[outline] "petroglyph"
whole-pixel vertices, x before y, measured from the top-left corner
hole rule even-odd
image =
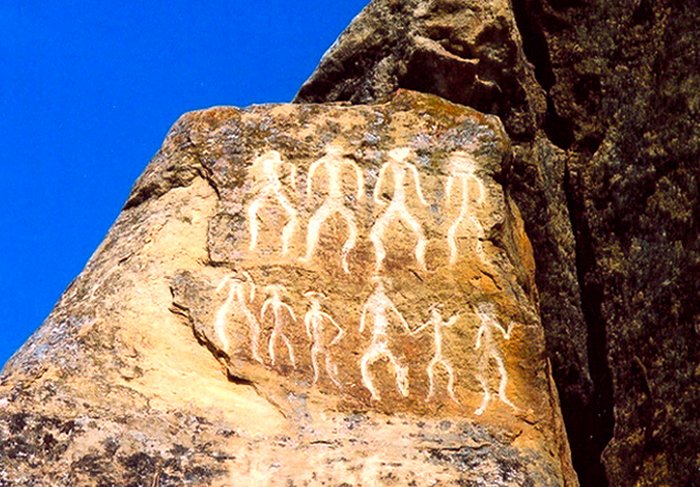
[[[307,232],[306,255],[302,260],[310,261],[313,256],[319,238],[320,228],[327,219],[336,214],[340,216],[346,223],[348,231],[348,237],[342,248],[342,265],[344,272],[350,273],[347,259],[349,253],[356,244],[358,231],[353,212],[344,203],[345,196],[342,186],[343,169],[353,171],[356,181],[356,201],[362,200],[364,185],[364,179],[361,168],[352,160],[344,156],[342,147],[331,145],[326,148],[326,155],[316,161],[310,166],[307,178],[307,200],[311,197],[314,175],[317,171],[325,170],[326,176],[327,193],[326,198],[310,219]]]
[[[476,312],[482,323],[477,332],[475,348],[479,353],[477,377],[483,388],[483,398],[480,406],[475,412],[476,416],[483,414],[491,398],[488,376],[489,363],[491,359],[496,362],[500,378],[498,394],[500,400],[515,410],[519,409],[507,398],[506,391],[508,377],[502,354],[493,335],[493,329],[500,331],[505,339],[509,340],[514,323],[510,323],[506,331],[494,317],[494,306],[489,303],[479,303]]]
[[[371,343],[361,360],[361,369],[363,385],[371,392],[372,399],[379,401],[381,398],[379,393],[374,386],[369,369],[372,364],[382,359],[386,359],[392,367],[396,378],[397,388],[402,396],[407,397],[409,392],[408,373],[408,367],[400,364],[389,348],[389,337],[388,333],[389,319],[386,312],[392,312],[407,333],[411,332],[409,325],[394,304],[386,294],[383,282],[380,277],[375,277],[375,288],[363,306],[360,321],[360,333],[364,332],[368,314],[373,323]]]
[[[275,348],[278,339],[282,340],[287,349],[290,363],[295,369],[296,363],[293,347],[289,339],[283,331],[284,324],[287,320],[284,315],[290,318],[292,322],[296,322],[296,318],[293,309],[287,304],[282,301],[281,293],[287,290],[283,285],[269,285],[264,288],[264,291],[268,297],[264,302],[260,312],[261,322],[265,322],[265,313],[270,310],[273,323],[273,327],[268,344],[269,357],[272,365],[276,362]]]
[[[320,375],[319,366],[319,361],[320,357],[324,357],[325,361],[325,369],[327,374],[331,380],[336,386],[341,387],[341,384],[338,378],[338,372],[337,365],[332,362],[332,358],[328,348],[333,346],[344,337],[345,332],[331,316],[322,310],[321,305],[321,299],[325,298],[324,293],[314,292],[306,292],[304,295],[310,300],[310,306],[304,317],[304,321],[307,334],[312,343],[311,348],[311,360],[314,373],[313,384],[317,383]],[[327,346],[324,342],[324,319],[339,331]]]
[[[257,195],[248,208],[248,217],[250,233],[249,250],[254,251],[257,246],[259,230],[258,212],[265,206],[277,203],[287,215],[288,221],[284,226],[282,232],[282,254],[286,255],[289,250],[290,243],[297,224],[297,211],[283,191],[282,179],[284,168],[288,166],[292,189],[296,187],[296,169],[293,164],[282,160],[279,151],[272,150],[260,156],[254,162],[250,171],[254,176],[257,189]]]
[[[262,364],[262,359],[259,354],[258,350],[258,346],[260,335],[260,326],[255,316],[248,306],[255,299],[256,286],[252,278],[248,272],[243,272],[244,280],[234,275],[225,276],[220,282],[217,287],[216,292],[221,292],[229,284],[229,291],[226,300],[219,308],[216,314],[214,327],[216,334],[223,346],[223,349],[227,354],[230,346],[226,331],[227,319],[235,300],[237,306],[236,311],[244,317],[249,326],[251,345],[251,354],[254,359]],[[246,286],[250,287],[246,292]]]
[[[425,252],[427,241],[420,223],[410,212],[406,204],[405,181],[408,172],[412,176],[419,202],[424,206],[429,206],[422,193],[418,171],[414,164],[405,161],[412,153],[411,149],[403,147],[391,150],[388,155],[389,161],[382,165],[373,193],[373,198],[376,205],[381,207],[386,204],[380,197],[385,180],[387,171],[391,170],[393,174],[393,193],[389,205],[384,212],[376,221],[371,229],[369,237],[375,247],[376,261],[375,270],[379,271],[386,256],[386,251],[382,239],[390,224],[399,221],[404,222],[418,238],[415,250],[416,259],[422,269],[426,271],[425,258]]]
[[[459,317],[455,314],[446,321],[443,320],[440,309],[440,305],[434,303],[430,308],[430,319],[410,334],[416,335],[427,327],[432,325],[433,329],[434,345],[434,355],[426,369],[429,380],[429,390],[426,401],[430,401],[434,397],[435,391],[435,368],[440,364],[448,374],[447,392],[451,399],[458,403],[454,390],[455,375],[451,363],[444,357],[442,347],[443,339],[441,330],[445,327],[452,327]]]
[[[451,154],[449,161],[450,174],[446,183],[446,203],[450,204],[453,192],[453,187],[456,183],[461,194],[460,211],[457,217],[449,228],[447,238],[450,251],[449,264],[452,265],[456,263],[458,258],[458,248],[456,236],[459,227],[467,220],[472,224],[475,235],[475,250],[480,259],[485,260],[482,241],[485,237],[484,229],[478,218],[470,212],[470,200],[479,205],[484,202],[485,190],[483,183],[475,174],[475,161],[467,152],[457,151]],[[470,182],[472,187],[476,189],[476,193],[473,197],[470,193]]]

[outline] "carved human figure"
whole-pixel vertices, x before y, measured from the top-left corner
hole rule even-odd
[[[255,299],[256,286],[252,278],[248,272],[243,272],[244,280],[234,275],[225,276],[220,282],[217,287],[216,292],[221,292],[228,284],[229,290],[226,300],[219,308],[216,314],[214,327],[217,335],[223,346],[224,351],[228,353],[230,344],[226,332],[227,316],[232,311],[232,306],[236,303],[236,309],[233,311],[241,314],[245,319],[249,325],[250,335],[251,354],[254,360],[262,363],[262,359],[259,354],[258,350],[258,346],[260,335],[260,326],[253,312],[249,309],[249,305]]]
[[[409,392],[408,373],[408,367],[400,364],[389,347],[389,318],[388,313],[392,313],[407,333],[411,332],[409,325],[394,304],[386,294],[383,282],[380,277],[375,277],[375,288],[363,306],[360,321],[360,333],[364,332],[368,317],[372,320],[372,334],[371,343],[361,359],[361,373],[364,386],[371,392],[372,399],[377,400],[381,399],[380,395],[374,386],[370,371],[370,365],[385,358],[392,367],[396,377],[397,387],[402,396],[407,397]]]
[[[470,203],[482,204],[485,197],[485,189],[483,183],[475,174],[475,162],[470,154],[462,151],[456,151],[451,154],[449,161],[450,174],[446,183],[446,203],[450,204],[453,193],[453,186],[457,184],[461,197],[459,214],[449,228],[447,238],[450,251],[449,265],[457,263],[458,251],[456,236],[459,226],[467,220],[471,222],[476,233],[475,244],[475,250],[478,256],[483,260],[484,258],[482,241],[485,237],[484,229],[480,221],[474,214],[470,214]],[[475,195],[470,194],[470,189],[475,189]]]
[[[410,334],[416,335],[429,326],[433,327],[434,349],[434,355],[426,369],[429,380],[429,390],[426,401],[430,401],[434,397],[435,391],[435,368],[440,364],[448,374],[447,392],[451,399],[458,403],[454,390],[454,371],[450,362],[444,357],[442,347],[443,340],[442,331],[444,327],[450,327],[454,325],[458,318],[458,314],[452,316],[446,321],[443,320],[440,309],[440,305],[434,303],[430,308],[430,319]]]
[[[268,344],[268,348],[271,364],[275,365],[276,360],[275,349],[278,339],[282,340],[286,347],[288,352],[288,356],[292,367],[296,367],[296,362],[293,348],[289,339],[283,331],[284,324],[290,317],[292,322],[296,322],[296,318],[293,309],[287,304],[282,301],[281,294],[287,289],[281,285],[269,285],[264,288],[264,291],[268,297],[264,302],[260,312],[261,322],[265,322],[265,315],[269,310],[273,323],[273,327]]]
[[[282,231],[282,254],[286,255],[289,250],[290,242],[297,224],[297,212],[284,191],[281,179],[283,175],[284,168],[288,166],[292,189],[296,186],[296,169],[293,164],[282,160],[279,151],[271,150],[256,158],[250,170],[254,177],[256,185],[256,195],[248,209],[248,215],[250,235],[249,249],[252,251],[256,249],[258,240],[259,228],[258,213],[265,205],[278,204],[287,215],[288,220]]]
[[[507,398],[506,391],[508,377],[503,357],[493,333],[494,329],[502,333],[504,339],[509,340],[514,323],[510,323],[506,331],[496,319],[494,307],[491,303],[481,303],[477,306],[476,313],[482,322],[477,332],[475,348],[479,352],[477,377],[483,389],[483,398],[480,406],[475,412],[476,416],[483,414],[491,398],[488,376],[489,362],[492,360],[496,362],[500,378],[498,393],[499,399],[515,410],[519,409]]]
[[[305,313],[304,321],[307,335],[311,341],[311,360],[314,373],[313,384],[316,384],[320,376],[319,363],[320,356],[325,358],[325,370],[331,380],[336,386],[341,387],[341,383],[338,379],[337,365],[333,363],[329,349],[337,343],[344,336],[345,332],[331,316],[322,310],[321,303],[321,299],[325,298],[325,294],[318,292],[308,292],[304,294],[310,301],[309,310]],[[328,323],[336,328],[338,332],[327,346],[324,342],[324,322]]]
[[[311,197],[314,176],[317,171],[325,170],[327,192],[325,200],[309,220],[307,235],[306,254],[302,260],[310,261],[312,257],[319,239],[320,228],[327,219],[336,214],[343,218],[348,228],[348,236],[342,248],[342,266],[345,273],[350,273],[347,259],[349,253],[356,244],[358,231],[353,212],[344,204],[345,194],[343,190],[342,179],[344,170],[353,171],[356,184],[356,197],[358,201],[363,198],[364,180],[362,171],[354,161],[344,156],[342,147],[330,144],[326,149],[326,154],[310,166],[307,178],[307,200]]]
[[[371,229],[369,237],[375,247],[376,260],[375,271],[379,271],[386,256],[383,238],[386,231],[392,222],[401,221],[405,223],[417,237],[415,252],[416,258],[421,268],[425,270],[425,253],[427,241],[420,223],[410,212],[406,204],[406,195],[405,188],[407,176],[412,179],[415,186],[419,202],[424,206],[428,205],[422,193],[418,171],[414,164],[407,161],[412,152],[409,148],[404,147],[391,150],[388,155],[389,160],[383,164],[380,170],[373,194],[374,203],[380,207],[386,204],[380,197],[387,175],[387,171],[391,171],[393,175],[393,193],[389,205],[381,216],[376,221]]]

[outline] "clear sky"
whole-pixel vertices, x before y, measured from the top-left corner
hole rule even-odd
[[[172,123],[185,111],[219,105],[244,106],[255,103],[289,101],[313,70],[323,53],[368,0],[180,0],[154,1],[0,0],[0,185],[4,202],[0,217],[0,367],[45,319],[70,281],[77,276],[114,221],[133,184],[159,146]]]

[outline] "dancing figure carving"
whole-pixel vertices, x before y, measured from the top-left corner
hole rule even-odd
[[[285,166],[289,167],[289,173],[292,189],[296,188],[296,169],[293,164],[282,160],[279,151],[272,150],[256,158],[251,168],[251,172],[255,178],[257,193],[248,209],[248,216],[250,235],[249,250],[254,251],[257,246],[259,230],[258,212],[266,205],[276,204],[280,206],[287,215],[288,221],[283,228],[281,237],[282,243],[282,254],[286,255],[289,250],[290,243],[297,224],[297,211],[283,191],[283,185],[281,180]]]
[[[500,378],[498,394],[500,400],[515,410],[519,409],[507,398],[506,391],[508,377],[502,354],[492,332],[496,330],[500,332],[505,340],[509,340],[514,323],[511,322],[506,331],[494,316],[494,306],[489,303],[479,303],[476,312],[482,323],[477,332],[475,348],[479,353],[477,378],[483,387],[483,398],[480,406],[475,412],[476,416],[483,414],[491,398],[488,376],[488,368],[491,359],[496,362]]]
[[[444,357],[442,347],[443,340],[442,331],[444,327],[452,327],[458,318],[457,314],[444,321],[441,314],[440,305],[434,303],[430,308],[430,319],[410,334],[416,335],[429,326],[433,326],[434,350],[434,355],[426,369],[429,380],[429,391],[425,402],[429,401],[434,397],[435,389],[435,368],[440,364],[448,374],[447,392],[451,399],[458,403],[454,390],[454,371],[450,362]]]
[[[235,300],[237,306],[237,310],[245,319],[248,323],[250,332],[251,348],[251,355],[257,361],[262,363],[262,359],[259,354],[258,350],[258,346],[260,335],[260,326],[255,316],[248,306],[255,299],[256,286],[252,278],[248,272],[243,272],[244,279],[232,275],[223,277],[216,289],[217,293],[222,291],[229,284],[229,291],[226,300],[219,308],[216,314],[214,327],[217,335],[223,346],[224,350],[227,354],[230,346],[226,331],[227,316],[230,312]],[[250,288],[246,292],[246,286]]]
[[[376,221],[371,229],[369,237],[375,247],[376,260],[375,271],[379,271],[386,256],[385,248],[382,240],[386,231],[391,223],[395,221],[403,221],[417,237],[417,242],[415,250],[416,259],[422,269],[426,270],[425,259],[425,252],[427,241],[420,223],[410,212],[406,204],[406,195],[405,191],[406,177],[412,177],[416,190],[419,202],[424,206],[428,205],[422,193],[418,171],[415,165],[406,160],[411,154],[411,149],[403,147],[391,150],[388,155],[389,160],[381,167],[373,194],[374,203],[380,207],[387,204],[379,198],[389,169],[393,174],[393,193],[389,205],[384,212]]]
[[[276,361],[275,348],[278,339],[281,339],[287,348],[289,360],[293,368],[297,367],[293,348],[289,339],[283,331],[283,326],[286,320],[284,316],[286,314],[290,318],[292,322],[296,322],[296,318],[293,309],[281,300],[281,293],[287,289],[281,285],[269,285],[264,288],[264,291],[268,297],[264,302],[260,312],[261,322],[264,322],[266,312],[270,311],[273,323],[273,327],[268,344],[268,349],[271,363],[274,367]]]
[[[314,373],[313,384],[316,384],[320,376],[319,365],[319,359],[322,355],[325,360],[325,369],[327,374],[331,380],[336,386],[341,387],[341,383],[338,379],[338,372],[337,365],[333,363],[330,353],[329,348],[333,346],[344,336],[345,332],[331,316],[322,310],[321,305],[321,299],[325,298],[324,293],[314,292],[308,292],[304,294],[310,300],[310,309],[305,313],[304,321],[307,335],[311,341],[311,360]],[[324,321],[334,326],[338,332],[327,346],[324,342]]]
[[[475,230],[476,236],[475,249],[478,256],[484,261],[483,247],[482,240],[486,237],[483,227],[476,216],[470,214],[469,207],[471,199],[477,204],[482,204],[485,197],[485,190],[482,182],[475,174],[475,162],[470,155],[462,151],[456,151],[450,157],[449,162],[450,174],[446,183],[446,201],[448,205],[452,201],[453,187],[456,183],[461,194],[460,210],[457,217],[449,228],[447,238],[450,251],[449,265],[457,263],[458,251],[456,236],[459,226],[468,219],[472,224]],[[470,181],[476,189],[476,195],[472,198],[470,194]]]
[[[388,332],[389,322],[388,312],[392,312],[407,333],[411,332],[409,325],[394,304],[386,294],[382,279],[375,276],[376,287],[363,306],[360,321],[360,333],[364,332],[368,316],[373,321],[371,342],[361,360],[361,373],[364,386],[370,391],[373,400],[381,400],[380,394],[374,386],[369,369],[372,364],[382,359],[386,359],[392,367],[396,378],[397,388],[402,396],[407,397],[409,392],[408,373],[408,367],[400,364],[390,349]]]
[[[324,170],[326,175],[327,193],[325,200],[310,219],[307,232],[306,255],[302,260],[309,261],[313,256],[315,248],[318,243],[320,229],[323,223],[332,216],[336,214],[343,218],[348,228],[348,236],[342,248],[342,266],[345,273],[350,273],[347,259],[349,253],[356,244],[358,231],[353,212],[344,203],[345,196],[342,185],[343,169],[353,171],[357,187],[356,192],[356,198],[358,202],[363,198],[364,180],[362,172],[358,165],[351,159],[344,157],[342,148],[330,144],[326,150],[326,155],[316,161],[310,166],[307,178],[307,201],[311,196],[314,175],[317,171]]]

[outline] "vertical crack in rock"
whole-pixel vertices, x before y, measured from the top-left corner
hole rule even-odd
[[[542,15],[541,7],[526,0],[513,0],[512,4],[514,17],[520,34],[525,55],[534,67],[535,78],[546,94],[547,106],[545,117],[542,124],[542,128],[551,142],[565,150],[570,148],[574,141],[572,122],[558,114],[550,92],[556,81],[551,62],[548,45],[543,32],[538,26],[537,17]]]
[[[593,385],[592,396],[587,403],[562,403],[562,410],[567,425],[574,464],[582,486],[607,486],[608,482],[602,461],[602,452],[612,437],[614,426],[612,381],[608,363],[608,352],[606,324],[601,309],[603,300],[600,286],[586,280],[587,275],[596,263],[590,240],[590,230],[583,219],[582,204],[577,200],[575,186],[568,165],[565,170],[564,189],[576,243],[576,263],[578,280],[581,286],[581,294],[582,308],[587,326],[587,347],[589,362],[589,368]]]

